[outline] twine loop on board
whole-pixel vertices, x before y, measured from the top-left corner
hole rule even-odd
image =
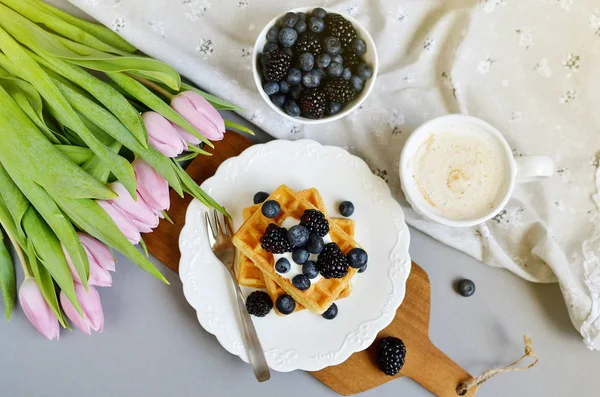
[[[466,394],[472,387],[478,387],[498,375],[504,373],[522,371],[530,369],[539,363],[539,358],[532,347],[532,339],[526,335],[524,337],[525,347],[525,351],[522,357],[503,368],[491,369],[485,372],[479,376],[471,379],[458,385],[456,389],[456,393],[461,396]],[[524,361],[530,357],[534,359],[532,363],[526,366],[518,366]]]

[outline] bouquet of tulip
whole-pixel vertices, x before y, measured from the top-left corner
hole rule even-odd
[[[0,198],[0,223],[18,255],[25,277],[18,294],[23,311],[37,330],[49,339],[59,339],[59,325],[69,329],[68,319],[86,333],[102,330],[104,319],[97,287],[111,286],[111,271],[115,270],[114,259],[109,247],[120,252],[138,266],[166,283],[162,275],[134,245],[143,242],[140,233],[150,233],[169,208],[169,186],[182,196],[185,191],[207,205],[225,213],[182,169],[177,160],[192,158],[213,147],[211,140],[222,139],[226,126],[250,132],[242,127],[222,119],[216,109],[236,109],[233,105],[182,83],[179,74],[167,64],[133,53],[137,50],[106,27],[73,17],[38,0],[0,0]],[[16,299],[15,270],[0,230],[0,285],[8,320]]]

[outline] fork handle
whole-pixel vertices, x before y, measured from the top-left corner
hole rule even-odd
[[[244,337],[249,360],[254,372],[256,378],[260,383],[270,379],[270,371],[259,339],[251,317],[246,308],[242,292],[232,272],[230,270],[236,292],[236,298],[241,319]]]

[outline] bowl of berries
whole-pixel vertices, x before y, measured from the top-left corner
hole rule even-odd
[[[296,122],[307,124],[323,123],[339,119],[349,114],[365,100],[373,88],[378,70],[378,59],[375,44],[366,29],[357,21],[349,15],[322,8],[304,7],[274,17],[263,29],[256,40],[253,56],[253,72],[256,85],[262,97],[277,113]]]

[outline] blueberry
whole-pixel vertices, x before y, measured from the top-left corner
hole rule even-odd
[[[289,85],[287,81],[281,81],[279,84],[279,92],[283,94],[287,94],[289,91]]]
[[[273,42],[269,42],[264,45],[263,50],[265,53],[273,51],[277,51],[279,48],[278,44]]]
[[[307,262],[310,256],[310,254],[306,249],[299,247],[297,247],[292,250],[292,259],[295,263],[299,264],[303,264]]]
[[[262,191],[260,191],[256,193],[253,198],[253,203],[255,204],[259,204],[263,202],[268,198],[269,195],[270,194]]]
[[[316,17],[310,17],[309,20],[308,25],[310,30],[315,33],[320,33],[324,31],[325,25],[323,19]]]
[[[362,90],[364,82],[359,76],[354,75],[350,78],[350,82],[352,87],[356,92],[360,92]]]
[[[339,211],[341,215],[345,217],[349,217],[353,214],[354,210],[354,206],[352,202],[348,201],[342,201],[339,205]]]
[[[366,51],[366,46],[365,42],[361,39],[355,38],[351,43],[352,49],[356,55],[360,56],[363,55]]]
[[[294,25],[294,29],[300,34],[305,32],[307,29],[307,25],[305,21],[300,20]]]
[[[287,114],[293,117],[299,117],[301,113],[300,107],[298,105],[294,100],[287,100],[284,106],[285,106],[285,110]]]
[[[264,90],[267,95],[271,95],[275,94],[280,91],[279,90],[280,88],[279,83],[278,83],[274,81],[270,81],[266,83],[265,83],[263,87]]]
[[[294,56],[293,51],[291,48],[283,47],[285,48],[281,48],[280,51],[281,52],[290,56],[291,57],[293,57]]]
[[[331,61],[331,56],[328,54],[325,53],[318,55],[316,59],[316,65],[321,68],[325,68],[329,65]]]
[[[323,79],[326,75],[326,73],[324,69],[320,68],[314,68],[313,71],[316,75],[318,75],[320,79]]]
[[[314,65],[314,57],[312,53],[306,52],[300,55],[298,59],[299,68],[305,71],[309,71],[313,69]]]
[[[266,37],[268,42],[276,43],[278,42],[279,32],[279,28],[276,26],[272,26],[268,31]]]
[[[298,22],[299,18],[298,18],[297,14],[296,14],[292,12],[288,12],[282,17],[280,21],[280,25],[283,27],[294,27],[294,25]]]
[[[345,68],[342,73],[342,78],[346,80],[350,80],[350,79],[352,75],[351,70],[349,68]]]
[[[303,264],[302,269],[302,273],[307,277],[310,279],[313,279],[317,277],[319,273],[315,263],[312,261],[307,261]]]
[[[276,94],[270,96],[271,101],[275,106],[279,107],[283,107],[284,105],[286,100],[286,96],[282,94]]]
[[[307,17],[306,13],[302,12],[298,12],[296,15],[298,16],[300,22],[301,21],[306,21],[306,17]]]
[[[368,255],[364,249],[358,248],[353,248],[347,253],[346,257],[348,261],[349,266],[356,269],[360,268],[366,264],[368,260]]]
[[[282,314],[286,315],[290,314],[294,311],[296,307],[296,303],[292,297],[286,294],[279,296],[276,301],[275,305],[278,311]]]
[[[296,42],[298,38],[298,32],[292,28],[290,27],[284,27],[279,33],[279,42],[283,47],[287,47],[288,48],[293,46]]]
[[[362,273],[366,271],[367,269],[368,264],[363,265],[360,269],[359,267],[358,273]]]
[[[262,204],[262,213],[265,217],[269,218],[273,218],[280,214],[280,206],[278,202],[274,200],[268,200]]]
[[[287,233],[287,237],[290,244],[294,247],[299,247],[305,245],[308,239],[310,233],[308,229],[304,226],[300,225],[295,225],[290,228]]]
[[[322,250],[323,252],[324,247],[324,243],[323,238],[316,233],[310,233],[309,238],[307,244],[307,251],[313,254],[320,254]]]
[[[336,62],[340,64],[343,64],[343,57],[339,54],[332,56],[332,62]]]
[[[336,37],[332,36],[327,36],[323,41],[323,43],[325,51],[331,55],[336,55],[340,53],[341,49],[341,44],[340,40]]]
[[[290,91],[290,95],[293,100],[298,101],[302,95],[303,89],[301,86],[298,85],[293,87],[292,88]]]
[[[468,279],[463,279],[458,281],[456,285],[456,289],[459,294],[464,297],[468,297],[472,296],[475,292],[475,286],[474,282]]]
[[[326,109],[326,113],[329,115],[333,115],[338,113],[341,110],[342,104],[337,102],[329,102]]]
[[[299,68],[293,67],[288,70],[287,75],[286,81],[291,85],[296,85],[300,84],[302,77],[302,73]]]
[[[324,19],[327,14],[327,13],[323,8],[317,7],[319,8],[315,8],[312,12],[312,16],[318,17],[319,18]]]
[[[275,265],[275,270],[280,273],[286,273],[291,269],[291,265],[289,261],[285,258],[282,258],[278,259]]]
[[[302,291],[304,291],[310,288],[311,284],[311,283],[307,276],[303,275],[304,274],[300,274],[295,276],[294,276],[292,280],[292,284],[297,288]]]
[[[328,320],[332,320],[333,319],[337,316],[338,312],[337,304],[333,303],[332,304],[322,315],[322,317]]]
[[[334,77],[338,77],[342,74],[343,70],[343,66],[340,64],[336,62],[331,62],[329,66],[327,67],[327,71],[328,75]]]
[[[313,70],[304,74],[302,81],[303,85],[308,88],[315,88],[319,86],[321,81],[321,79],[320,75],[317,71]]]
[[[371,78],[373,74],[373,69],[367,65],[363,63],[362,63],[358,65],[357,70],[357,75],[364,80],[367,80]]]

